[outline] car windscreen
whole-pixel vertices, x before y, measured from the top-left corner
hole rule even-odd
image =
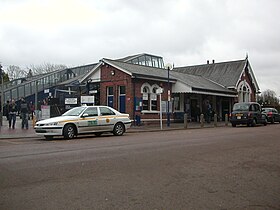
[[[263,108],[262,111],[265,112],[272,112],[272,109],[270,108]]]
[[[249,109],[249,104],[234,104],[233,109],[233,111],[248,111]]]
[[[62,116],[78,116],[87,108],[85,107],[76,107],[64,113]]]

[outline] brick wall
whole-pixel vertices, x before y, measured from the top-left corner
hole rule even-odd
[[[164,89],[164,93],[162,95],[162,100],[166,101],[168,96],[167,95],[168,84],[165,82],[147,80],[134,78],[131,78],[131,75],[128,74],[109,65],[106,64],[101,67],[101,72],[100,95],[100,103],[103,105],[107,105],[107,87],[113,87],[114,94],[114,98],[113,107],[118,110],[119,96],[118,89],[119,86],[126,86],[126,113],[130,114],[131,119],[134,119],[134,115],[141,115],[141,119],[159,119],[159,113],[141,113],[141,111],[134,111],[134,96],[139,97],[137,98],[142,98],[141,88],[144,83],[149,83],[152,87],[152,85],[156,84]],[[159,110],[159,97],[158,95],[157,102],[158,112]],[[115,72],[113,76],[111,72]],[[171,82],[170,87],[171,89]],[[165,115],[162,116],[165,117]]]

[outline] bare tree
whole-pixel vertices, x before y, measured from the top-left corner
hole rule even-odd
[[[65,65],[59,64],[43,63],[43,64],[37,65],[31,64],[28,68],[28,69],[32,70],[33,74],[33,75],[37,75],[51,72],[59,70],[65,69],[68,67]]]
[[[26,77],[26,71],[21,69],[19,66],[11,65],[7,67],[7,73],[11,81],[12,80],[20,78]]]
[[[275,92],[275,91],[268,89],[264,91],[263,91],[260,96],[259,99],[259,103],[265,106],[268,106],[275,107],[279,106],[279,100],[276,93]]]

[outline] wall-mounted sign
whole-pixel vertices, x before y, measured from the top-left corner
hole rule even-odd
[[[65,98],[65,104],[77,104],[78,103],[77,98]]]
[[[90,89],[89,94],[95,94],[99,91],[95,90],[91,90]]]
[[[84,104],[94,104],[94,96],[81,96],[81,103]]]

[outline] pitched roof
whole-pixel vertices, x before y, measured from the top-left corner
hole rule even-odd
[[[215,63],[200,65],[181,67],[174,68],[173,70],[178,72],[185,73],[202,76],[203,77],[213,81],[226,87],[235,87],[239,79],[241,74],[245,67],[247,59],[244,60],[232,61],[227,62]]]
[[[233,91],[229,90],[221,85],[215,83],[201,76],[183,73],[177,72],[176,71],[170,70],[170,80],[175,81],[180,81],[185,84],[195,89],[200,90],[206,90],[215,91],[232,94],[236,94]],[[166,69],[152,67],[133,64],[112,60],[107,59],[103,59],[104,62],[109,64],[115,67],[128,73],[132,76],[143,76],[151,78],[155,78],[167,80],[167,75],[168,73]]]
[[[199,90],[204,90],[221,92],[235,95],[235,92],[230,90],[226,88],[221,85],[215,83],[201,76],[184,73],[177,72],[172,70],[171,73],[171,75],[178,79],[177,80],[182,82],[192,87],[193,91],[194,89]]]
[[[126,72],[133,76],[144,76],[152,78],[156,78],[166,80],[167,78],[167,74],[168,74],[166,69],[152,67],[134,64],[122,62],[114,60],[107,59],[103,59],[104,62],[109,64]],[[176,81],[175,80],[177,79],[170,74],[170,80]]]

